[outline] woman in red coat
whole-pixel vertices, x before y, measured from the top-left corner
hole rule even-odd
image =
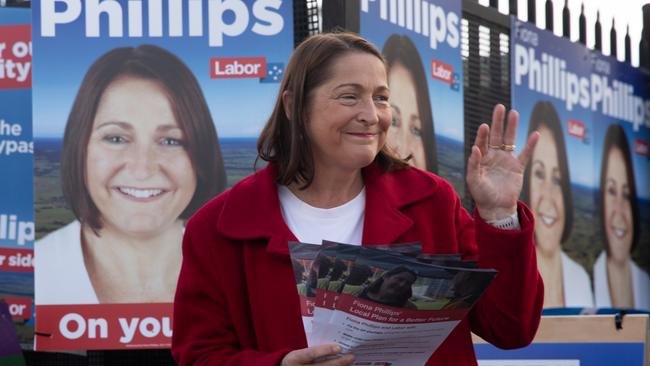
[[[505,108],[498,104],[493,113],[492,128],[481,124],[467,166],[467,183],[476,205],[475,220],[465,211],[450,184],[431,173],[410,167],[407,162],[395,156],[385,142],[391,119],[390,93],[384,60],[375,46],[355,34],[339,33],[313,36],[297,47],[288,64],[275,108],[258,141],[259,156],[270,164],[206,204],[187,224],[183,247],[183,263],[175,299],[172,353],[180,365],[352,365],[354,354],[314,364],[316,358],[339,353],[338,345],[307,346],[287,243],[294,240],[320,243],[323,239],[362,245],[420,241],[426,253],[461,253],[464,258],[477,260],[481,268],[496,268],[500,273],[482,298],[426,363],[430,365],[476,365],[470,331],[503,348],[522,347],[531,341],[538,326],[543,300],[543,284],[536,268],[532,214],[526,206],[517,201],[522,185],[523,171],[539,135],[533,132],[519,157],[512,156],[518,118],[516,111],[508,113],[508,127],[504,129]]]

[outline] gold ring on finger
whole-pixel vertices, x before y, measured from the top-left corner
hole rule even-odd
[[[500,147],[500,149],[505,151],[510,152],[514,151],[516,147],[516,145],[512,144],[502,144]]]

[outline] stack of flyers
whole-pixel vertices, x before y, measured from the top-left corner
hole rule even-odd
[[[364,247],[339,243],[325,242],[321,244],[289,243],[301,305],[304,326],[309,347],[332,342],[340,345],[344,353],[353,352],[356,357],[355,365],[385,363],[393,366],[423,364],[472,308],[497,274],[494,269],[477,269],[475,261],[463,261],[459,254],[435,255],[422,253],[420,243],[382,245]]]

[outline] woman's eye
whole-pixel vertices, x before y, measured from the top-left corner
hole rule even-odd
[[[338,99],[342,100],[344,103],[348,104],[356,102],[357,98],[357,96],[353,94],[343,94],[339,96]]]
[[[107,135],[102,138],[102,140],[112,144],[119,144],[127,142],[127,140],[125,137],[118,135]]]
[[[631,199],[631,195],[630,194],[629,189],[625,188],[622,191],[622,196],[625,200],[629,201]]]
[[[388,102],[389,98],[388,96],[384,95],[379,95],[374,97],[375,101],[382,102]]]
[[[557,186],[560,186],[561,184],[561,178],[558,176],[554,176],[552,179],[552,183]]]
[[[410,130],[411,134],[418,137],[421,137],[422,133],[421,134],[421,129],[417,127],[411,127]]]
[[[399,127],[401,123],[400,122],[399,118],[394,112],[392,118],[391,122],[391,126],[395,127]]]
[[[173,138],[164,138],[159,142],[163,145],[170,146],[183,146],[183,141],[179,139]]]
[[[541,169],[536,169],[535,171],[534,169],[534,174],[535,178],[542,180],[546,179],[545,178],[545,172]]]
[[[616,187],[612,186],[609,186],[607,189],[607,193],[612,196],[616,196],[617,195],[617,191]]]

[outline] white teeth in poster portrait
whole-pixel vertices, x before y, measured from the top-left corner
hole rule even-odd
[[[141,37],[145,35],[152,37],[179,37],[183,36],[196,37],[203,37],[206,26],[208,31],[209,47],[221,47],[224,43],[224,36],[233,37],[241,35],[249,29],[253,33],[264,36],[273,36],[281,32],[284,26],[284,19],[278,10],[282,4],[282,0],[257,0],[253,2],[240,0],[208,0],[206,10],[203,0],[188,0],[188,24],[184,24],[183,15],[184,0],[150,0],[145,2],[137,0],[129,0],[126,7],[122,6],[123,2],[94,0],[41,0],[40,4],[41,18],[41,37],[56,37],[57,26],[75,22],[80,16],[85,18],[85,37],[98,37],[107,35],[111,37]],[[108,27],[100,28],[100,18],[103,14],[108,17]],[[233,20],[224,21],[224,13],[234,14]],[[163,4],[169,9],[167,20],[163,15]],[[207,25],[204,26],[204,14],[207,10]],[[64,3],[66,7],[57,8],[56,3]],[[149,21],[144,25],[144,11]],[[167,29],[169,34],[164,34],[163,29]],[[127,36],[123,33],[127,28]],[[188,34],[183,33],[188,28]]]

